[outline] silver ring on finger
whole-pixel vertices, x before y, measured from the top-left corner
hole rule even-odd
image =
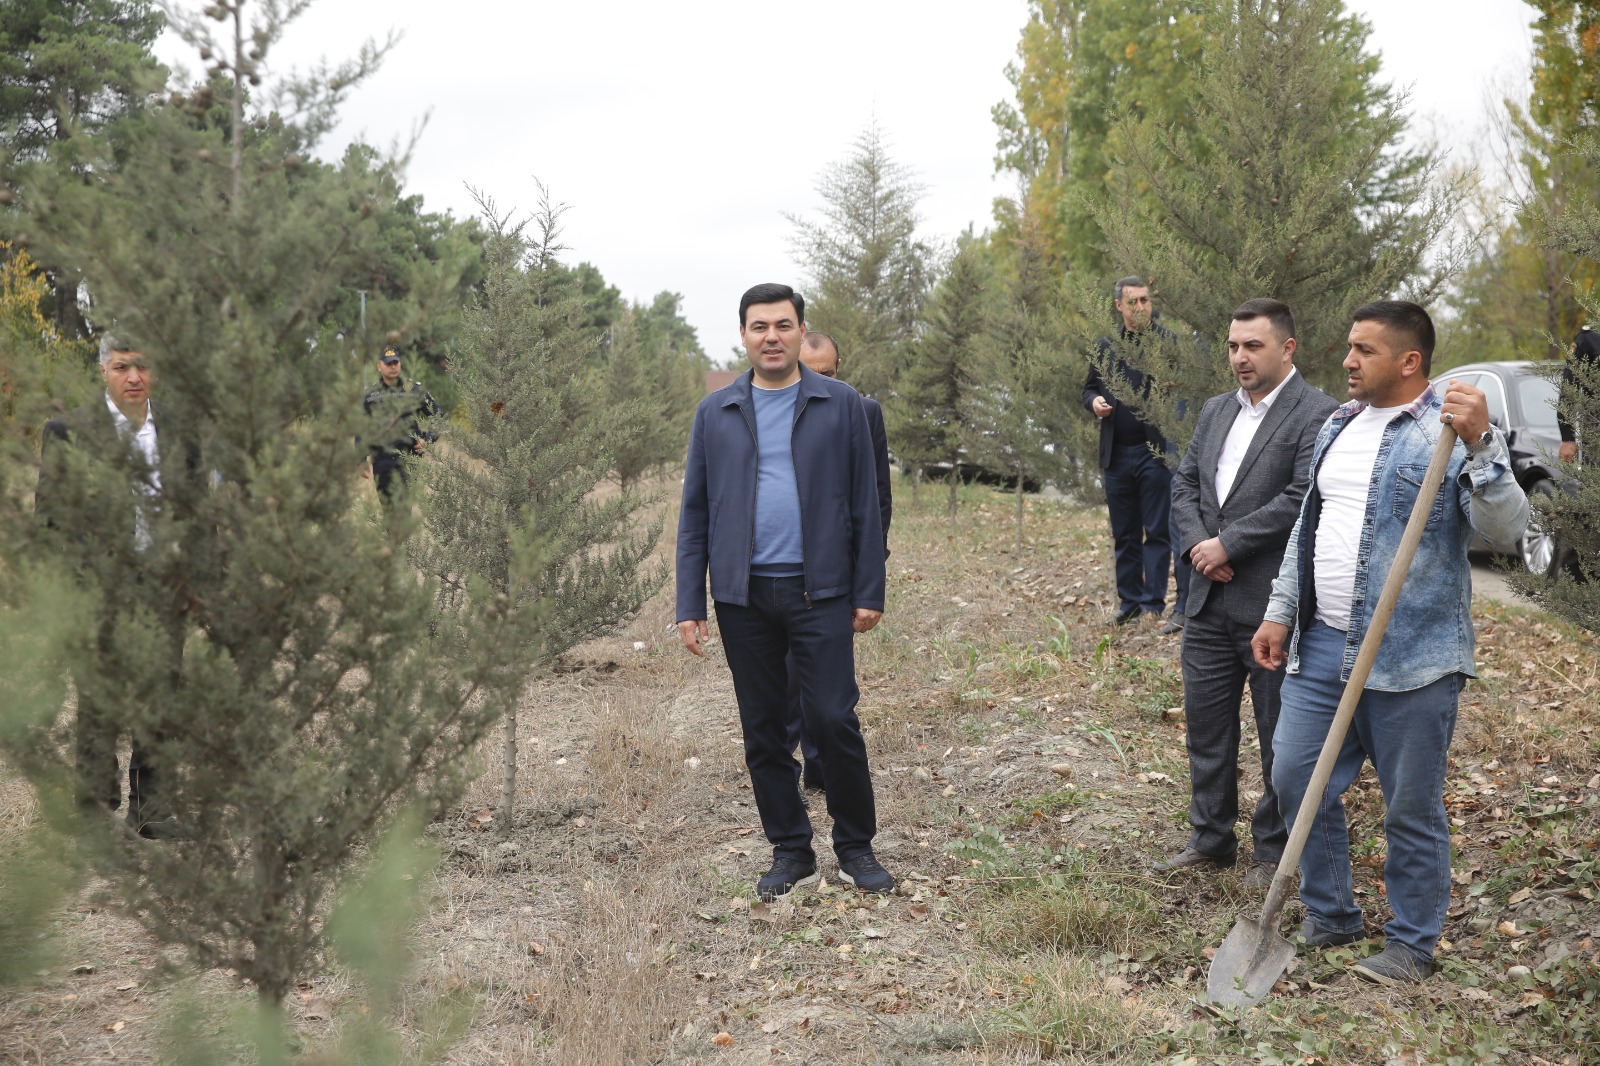
[[[1448,412],[1444,414],[1443,419],[1446,424],[1452,424],[1454,420],[1454,413]]]

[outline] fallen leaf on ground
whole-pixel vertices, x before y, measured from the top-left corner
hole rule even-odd
[[[716,1034],[712,1039],[712,1044],[718,1047],[726,1048],[734,1046],[734,1038],[727,1032],[723,1031]]]

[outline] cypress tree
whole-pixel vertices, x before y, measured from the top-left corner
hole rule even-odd
[[[524,623],[520,663],[525,676],[549,667],[561,652],[613,628],[639,608],[665,581],[665,568],[646,565],[663,529],[659,518],[641,530],[634,521],[645,501],[633,492],[605,495],[594,490],[615,466],[619,447],[640,415],[638,403],[601,407],[594,403],[588,366],[597,340],[584,326],[586,310],[575,274],[559,262],[559,207],[543,193],[531,236],[482,197],[486,233],[486,275],[479,301],[466,313],[460,338],[452,353],[459,393],[454,433],[429,469],[430,504],[417,554],[420,566],[436,576],[447,617],[472,598],[469,582],[478,581]],[[508,833],[514,824],[517,771],[517,718],[514,704],[506,710],[500,830]],[[519,569],[517,546],[531,545],[538,562]]]

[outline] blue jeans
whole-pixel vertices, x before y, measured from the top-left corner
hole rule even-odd
[[[1385,928],[1386,939],[1431,959],[1442,929],[1450,898],[1450,840],[1442,792],[1462,677],[1451,673],[1419,689],[1400,692],[1365,691],[1343,743],[1301,858],[1301,897],[1312,920],[1322,930],[1345,933],[1362,931],[1364,917],[1353,896],[1349,838],[1342,797],[1369,758],[1375,767],[1385,801],[1386,858],[1384,872],[1387,897],[1394,916]],[[1315,621],[1300,634],[1300,672],[1285,677],[1275,734],[1272,777],[1286,825],[1292,826],[1343,692],[1339,676],[1346,634]],[[1404,636],[1390,631],[1390,640]]]
[[[1170,529],[1172,471],[1145,444],[1117,445],[1113,448],[1110,465],[1104,470],[1104,484],[1113,539],[1117,591],[1122,611],[1136,607],[1149,613],[1160,613],[1164,607],[1172,554]]]
[[[856,711],[859,693],[855,677],[853,614],[847,595],[806,603],[803,578],[750,577],[748,607],[715,601],[715,610],[739,706],[746,760],[763,829],[777,856],[813,860],[812,826],[796,784],[793,747],[788,738],[790,663],[798,679],[800,704],[809,733],[827,770],[826,807],[833,821],[832,844],[841,862],[869,853],[876,830],[875,804],[866,750]]]

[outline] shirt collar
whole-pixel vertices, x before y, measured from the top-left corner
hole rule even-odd
[[[1415,418],[1419,417],[1426,409],[1440,404],[1431,381],[1421,394],[1409,404],[1402,408],[1402,414]],[[1366,409],[1368,405],[1361,401],[1351,400],[1337,409],[1331,417],[1335,421],[1344,422]]]
[[[131,422],[121,411],[110,397],[109,390],[104,395],[106,405],[112,416],[114,425],[119,431],[131,430]],[[145,406],[144,426],[153,426],[153,411],[147,398]]]
[[[1264,414],[1272,405],[1297,372],[1297,368],[1291,366],[1289,372],[1279,384],[1258,403],[1252,403],[1247,390],[1241,386],[1236,392],[1236,398],[1243,409],[1252,412],[1259,411]]]

